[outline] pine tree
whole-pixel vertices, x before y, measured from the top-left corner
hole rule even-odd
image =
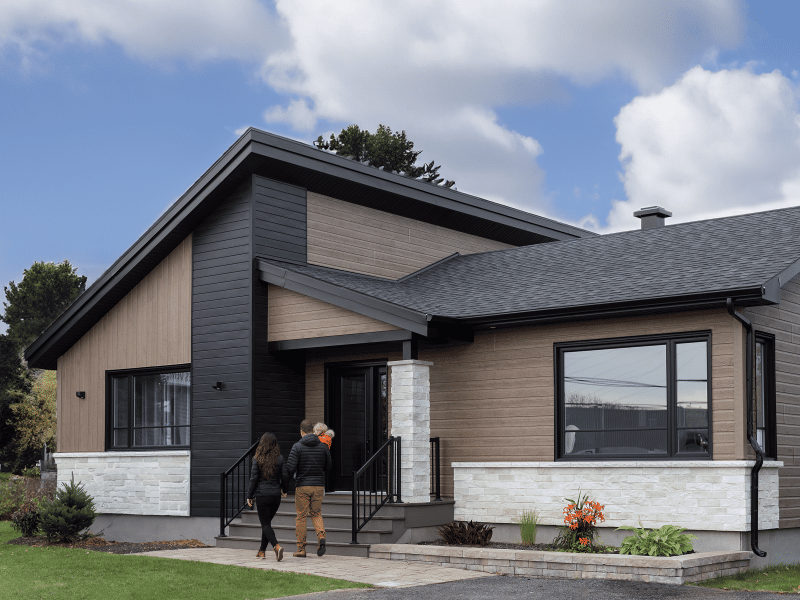
[[[76,484],[73,476],[69,484],[64,483],[61,489],[57,490],[53,501],[43,503],[40,514],[40,527],[49,540],[55,540],[67,542],[77,539],[82,531],[91,526],[96,516],[93,499],[84,489],[80,483]]]

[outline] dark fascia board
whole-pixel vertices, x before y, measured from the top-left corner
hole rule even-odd
[[[268,342],[268,351],[273,352],[303,350],[307,349],[370,344],[405,341],[413,338],[413,333],[406,330],[375,332],[356,334],[278,341]]]
[[[780,290],[790,281],[800,273],[800,259],[792,263],[783,270],[768,281],[764,286],[766,290],[765,296],[776,303],[780,303]]]
[[[35,368],[55,369],[58,358],[108,310],[99,305],[107,296],[115,303],[140,281],[141,276],[132,277],[132,272],[148,258],[156,264],[181,241],[173,239],[178,234],[187,235],[223,188],[229,177],[232,185],[242,173],[242,164],[255,155],[294,163],[313,170],[356,181],[367,186],[414,198],[418,200],[558,240],[590,236],[594,233],[461,193],[382,171],[287,138],[250,128],[125,252],[23,352],[28,364]]]
[[[319,280],[304,274],[297,273],[262,259],[256,259],[256,267],[259,279],[267,283],[273,284],[363,315],[368,316],[426,337],[432,316],[405,308],[358,292]]]
[[[725,307],[727,298],[732,297],[739,306],[750,306],[776,304],[766,296],[767,290],[763,285],[758,287],[715,293],[680,296],[679,297],[605,304],[605,305],[569,307],[527,312],[492,315],[465,318],[460,321],[476,329],[545,324],[573,321],[624,317]]]
[[[293,164],[429,204],[470,215],[544,236],[556,241],[570,240],[585,237],[594,237],[596,233],[447,188],[427,183],[382,170],[327,152],[297,141],[251,128],[245,135],[250,134],[254,143],[254,151],[266,157]]]

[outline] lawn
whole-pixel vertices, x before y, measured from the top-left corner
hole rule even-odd
[[[752,569],[737,575],[708,580],[694,585],[731,590],[765,591],[778,592],[800,593],[800,565],[795,564],[791,565],[776,565],[758,569]]]
[[[178,600],[257,600],[345,588],[371,587],[367,585],[314,576],[136,555],[118,555],[92,551],[61,548],[38,548],[4,543],[19,536],[6,520],[0,524],[0,599],[109,600],[151,600],[156,597]]]

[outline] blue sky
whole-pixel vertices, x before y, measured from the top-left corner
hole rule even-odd
[[[250,126],[308,142],[354,122],[372,130],[380,123],[406,131],[426,159],[442,164],[441,174],[456,181],[457,189],[602,232],[639,227],[631,212],[656,203],[672,211],[676,222],[800,204],[800,43],[794,28],[800,20],[800,3],[788,1],[749,3],[728,0],[652,2],[622,1],[430,2],[205,0],[118,0],[5,0],[0,9],[0,284],[17,281],[34,261],[69,261],[93,281]]]

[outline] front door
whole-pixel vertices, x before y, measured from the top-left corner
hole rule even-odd
[[[326,405],[326,421],[336,432],[331,451],[333,464],[328,481],[329,491],[352,490],[352,474],[359,469],[388,438],[388,407],[387,368],[384,364],[378,364],[331,367],[329,371],[328,394]]]

